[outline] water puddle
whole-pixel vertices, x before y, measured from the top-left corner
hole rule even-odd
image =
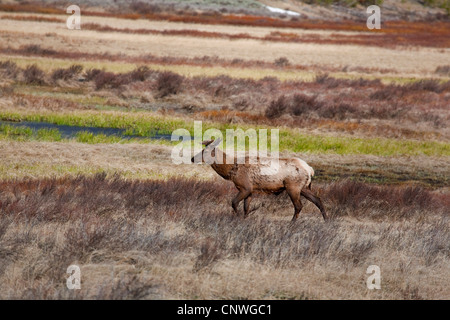
[[[115,136],[119,137],[123,139],[129,139],[134,138],[141,139],[146,138],[160,140],[171,140],[171,134],[155,134],[150,136],[146,136],[130,135],[125,134],[126,129],[110,128],[106,128],[83,126],[78,126],[60,125],[44,122],[38,122],[22,121],[18,122],[12,121],[0,121],[0,125],[7,125],[15,127],[22,127],[29,128],[34,131],[37,131],[43,129],[47,129],[49,130],[54,129],[58,130],[61,135],[61,138],[68,139],[75,138],[78,133],[83,132],[87,132],[96,135],[102,134],[108,136]]]

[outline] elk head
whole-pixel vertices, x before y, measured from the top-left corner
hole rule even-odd
[[[213,140],[206,140],[201,143],[206,147],[204,149],[193,157],[191,158],[191,162],[194,163],[201,163],[205,162],[211,164],[213,163],[216,155],[216,149],[222,140],[220,138],[216,140],[212,139]]]

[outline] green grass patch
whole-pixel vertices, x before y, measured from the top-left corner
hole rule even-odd
[[[170,144],[170,141],[162,140],[153,140],[149,138],[125,138],[113,135],[97,134],[85,131],[76,133],[73,138],[63,139],[58,129],[40,129],[34,132],[31,128],[25,127],[19,127],[8,125],[0,125],[0,140],[29,141],[46,141],[51,142],[62,141],[60,142],[76,141],[82,143],[92,144],[105,143],[137,143],[144,144],[148,143],[159,144]]]
[[[62,141],[61,135],[57,129],[41,129],[34,131],[30,128],[27,127],[6,125],[0,125],[0,139],[10,139],[20,141],[38,140],[41,141]]]
[[[126,135],[133,135],[145,137],[150,137],[159,134],[171,134],[176,128],[182,128],[187,126],[184,120],[173,118],[164,118],[160,116],[152,115],[142,112],[111,112],[107,111],[103,112],[94,112],[50,113],[18,112],[10,111],[0,112],[0,118],[21,121],[46,122],[58,125],[80,126],[91,127],[126,129]]]
[[[287,150],[295,152],[308,152],[319,153],[352,154],[369,154],[381,156],[412,155],[443,156],[450,156],[450,144],[436,141],[428,141],[406,140],[379,138],[358,138],[350,137],[328,136],[297,134],[292,134],[283,130],[280,134],[280,150]]]
[[[61,135],[58,129],[40,129],[36,132],[36,136],[38,140],[47,141],[61,141],[62,139]]]
[[[4,125],[0,125],[0,137],[4,139],[9,139],[21,141],[25,141],[30,139],[33,135],[33,130],[29,128],[25,127],[19,127],[8,125],[6,125],[2,124]]]
[[[450,144],[445,142],[435,141],[428,141],[380,138],[362,138],[342,136],[315,135],[298,132],[298,130],[287,128],[281,128],[279,131],[279,150],[303,153],[325,153],[345,155],[348,154],[353,154],[385,156],[410,155],[443,156],[450,156]],[[255,128],[257,132],[261,129],[268,129],[267,136],[268,149],[270,150],[271,146],[271,134],[270,130],[276,128],[258,127],[252,127],[244,125],[232,125],[213,123],[203,123],[203,132],[208,129],[213,127],[218,129],[223,133],[228,129],[235,129],[240,128],[245,131],[251,128]],[[246,140],[246,146],[248,149],[248,143]]]
[[[0,126],[0,139],[8,139],[20,141],[38,140],[41,141],[62,141],[61,135],[57,129],[41,129],[34,131],[30,128],[22,126],[13,126],[4,124]]]
[[[78,132],[75,137],[75,140],[78,142],[91,144],[104,143],[119,143],[125,140],[117,136],[108,136],[104,134],[94,134],[90,132],[82,131],[84,132]]]
[[[450,156],[450,144],[445,142],[437,141],[377,138],[362,138],[343,136],[316,135],[300,132],[294,129],[286,128],[279,128],[279,150],[305,153],[354,154],[368,154],[380,156],[415,155],[438,156]],[[55,113],[48,112],[39,114],[30,112],[0,112],[0,119],[5,118],[29,121],[46,122],[61,125],[83,126],[126,129],[125,135],[135,135],[143,137],[151,137],[157,134],[170,134],[177,129],[184,128],[193,136],[194,132],[194,121],[185,119],[160,116],[146,112],[113,112],[107,111],[101,112],[95,111],[81,112]],[[227,129],[241,129],[245,132],[249,129],[254,129],[258,134],[260,129],[267,129],[267,137],[268,147],[270,151],[271,130],[276,128],[206,122],[202,122],[202,135],[209,129],[215,128],[221,132],[224,138]],[[77,141],[85,143],[119,143],[134,142],[147,143],[153,141],[149,139],[134,139],[128,140],[113,136],[95,135],[88,133],[81,133],[75,137]],[[27,137],[31,136],[30,130],[14,128],[8,128],[3,130],[7,137],[23,136]],[[41,139],[48,140],[57,139],[55,133],[43,132]],[[161,140],[157,143],[174,145],[180,143]]]

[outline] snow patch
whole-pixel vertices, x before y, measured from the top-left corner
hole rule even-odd
[[[266,5],[265,8],[274,13],[287,14],[287,15],[300,16],[300,13],[295,12],[290,10],[286,10],[269,6]]]

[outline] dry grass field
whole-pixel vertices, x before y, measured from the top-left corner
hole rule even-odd
[[[254,299],[433,299],[448,298],[448,245],[449,241],[448,222],[444,216],[449,199],[420,188],[408,187],[376,187],[361,183],[343,181],[320,186],[333,218],[325,224],[312,207],[306,206],[302,218],[291,226],[285,219],[291,212],[287,197],[257,199],[258,211],[246,219],[231,215],[228,200],[233,189],[220,181],[200,181],[196,179],[172,178],[165,180],[127,181],[117,178],[105,179],[104,174],[89,177],[28,179],[2,182],[2,208],[1,233],[2,255],[1,266],[3,286],[2,298],[26,298],[39,299],[64,298],[137,299],[141,298]],[[81,291],[68,291],[63,282],[65,267],[75,262],[80,265],[83,278]],[[382,269],[383,289],[373,292],[365,287],[365,269],[374,263]]]
[[[25,16],[23,20],[11,19],[22,15],[1,14],[3,46],[15,49],[28,44],[39,44],[43,47],[58,51],[90,53],[105,53],[133,57],[149,55],[166,56],[186,59],[207,56],[231,60],[236,59],[272,62],[281,57],[287,58],[292,65],[310,65],[341,70],[346,67],[372,69],[376,72],[387,68],[400,77],[438,76],[433,72],[441,65],[449,64],[448,24],[442,23],[440,29],[447,30],[442,36],[447,40],[442,48],[428,47],[418,47],[411,44],[397,48],[386,48],[385,44],[397,45],[396,39],[383,39],[383,34],[376,34],[365,31],[355,32],[328,30],[310,30],[294,31],[256,27],[254,32],[251,28],[240,26],[216,26],[202,29],[192,24],[183,25],[183,30],[177,22],[172,26],[168,22],[152,21],[138,24],[133,20],[118,22],[116,18],[91,17],[86,21],[87,29],[82,32],[66,29],[64,16],[57,16],[57,22],[28,21]],[[359,39],[371,39],[374,45],[365,45],[351,44],[339,38],[336,45],[332,40],[340,36],[355,37]],[[277,33],[288,38],[286,41],[276,41],[264,40],[269,36]],[[104,31],[88,30],[96,26],[110,27],[112,31]],[[227,38],[237,34],[246,35],[251,39]],[[168,31],[186,31],[186,35],[177,35]],[[424,24],[420,34],[426,33],[428,25]],[[298,42],[288,41],[294,36],[298,36]],[[355,75],[360,77],[366,70],[362,70]],[[201,32],[210,33],[207,38]],[[113,29],[129,31],[127,32],[118,32]],[[32,27],[39,22],[39,28]],[[137,29],[142,32],[133,31]]]
[[[380,31],[369,31],[360,13],[364,6],[347,7],[342,0],[333,19],[333,7],[294,1],[260,1],[280,8],[282,2],[302,14],[299,19],[266,12],[255,0],[241,1],[239,6],[223,7],[199,1],[170,6],[156,0],[150,5],[115,1],[103,6],[94,0],[82,2],[82,30],[67,30],[65,8],[51,1],[10,1],[0,2],[0,232],[0,299],[426,299],[450,299],[450,23],[445,2],[430,2],[428,7],[411,0],[397,6],[390,0],[384,2],[386,18]],[[202,120],[205,129],[279,129],[281,156],[302,158],[315,169],[312,188],[321,198],[331,218],[324,222],[317,208],[303,198],[304,207],[297,222],[290,224],[293,207],[287,195],[255,195],[248,218],[232,214],[231,201],[237,191],[232,183],[219,177],[209,165],[174,164],[170,156],[176,142],[151,139],[154,134],[170,135],[175,129],[184,128],[193,133],[193,122]],[[26,129],[26,121],[51,123],[56,125],[124,129],[125,137],[83,132],[66,139],[57,129]],[[67,267],[72,264],[81,266],[81,291],[66,288]],[[368,266],[377,264],[381,271],[381,290],[368,290],[366,283]]]

